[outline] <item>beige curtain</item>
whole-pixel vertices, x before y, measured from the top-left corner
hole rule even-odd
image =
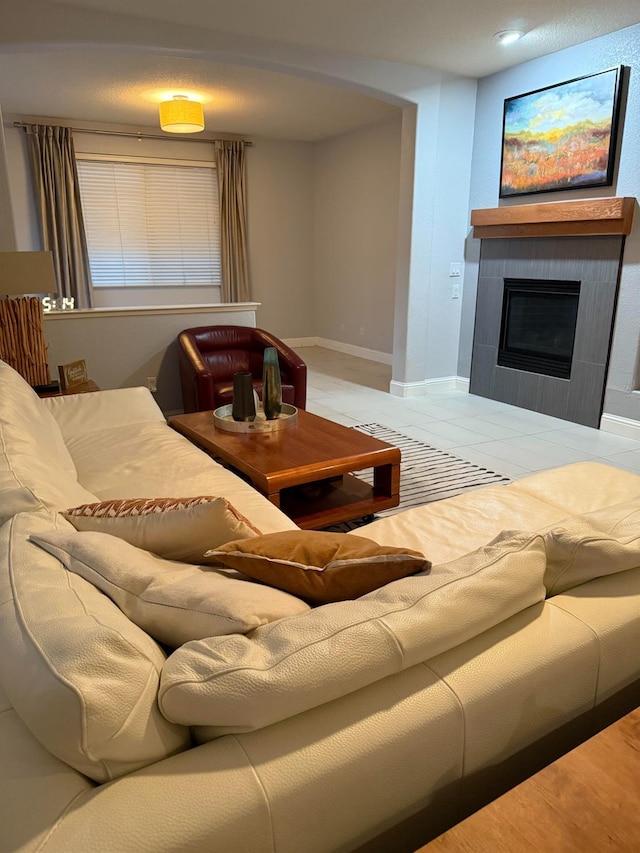
[[[244,302],[250,300],[247,245],[247,219],[245,177],[245,142],[241,141],[216,140],[215,145],[216,164],[220,206],[221,251],[222,271],[222,302]]]
[[[73,141],[70,128],[34,124],[25,126],[32,174],[36,195],[36,204],[41,225],[44,251],[52,251],[58,287],[58,297],[73,297],[77,308],[92,308],[92,297],[89,261],[81,205]]]

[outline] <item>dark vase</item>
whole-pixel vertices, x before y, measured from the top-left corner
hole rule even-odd
[[[253,387],[253,378],[251,373],[247,372],[234,373],[233,382],[232,415],[234,421],[253,421],[256,417],[256,411]]]
[[[264,350],[263,363],[263,393],[262,391],[264,413],[267,420],[277,419],[281,413],[282,403],[281,380],[277,350],[273,347],[269,347]]]

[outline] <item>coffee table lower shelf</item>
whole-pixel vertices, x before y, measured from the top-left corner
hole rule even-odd
[[[279,506],[301,529],[316,529],[375,514],[377,512],[398,506],[399,495],[390,495],[376,492],[375,488],[350,473],[339,477],[294,487],[286,488],[280,492]]]

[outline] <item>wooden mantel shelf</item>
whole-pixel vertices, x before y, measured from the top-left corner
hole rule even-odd
[[[483,239],[494,238],[613,235],[628,235],[631,230],[636,201],[633,197],[590,199],[567,202],[545,203],[473,210],[471,216],[474,237]]]

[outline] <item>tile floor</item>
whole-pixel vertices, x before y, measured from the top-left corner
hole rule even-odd
[[[577,461],[592,460],[603,462],[640,474],[640,441],[611,434],[459,391],[435,390],[422,397],[398,398],[387,393],[392,369],[385,365],[318,347],[304,347],[297,350],[308,365],[308,411],[349,426],[361,423],[379,423],[485,467],[514,478],[545,469]]]

